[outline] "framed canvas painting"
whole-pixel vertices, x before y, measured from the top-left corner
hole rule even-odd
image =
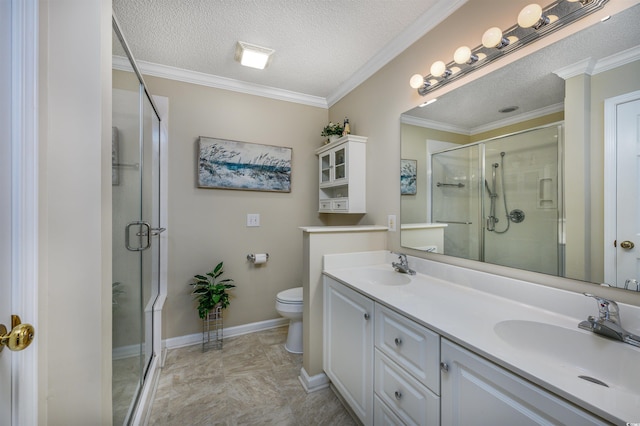
[[[400,179],[401,195],[415,195],[417,190],[417,160],[405,159],[401,159],[401,174]]]

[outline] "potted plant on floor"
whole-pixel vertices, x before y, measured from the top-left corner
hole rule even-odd
[[[219,279],[223,273],[223,262],[220,262],[212,271],[208,272],[204,275],[195,275],[191,284],[194,288],[192,293],[198,302],[198,313],[203,322],[203,352],[212,347],[222,350],[222,310],[229,306],[229,293],[226,291],[235,287],[232,279]]]
[[[227,290],[235,287],[233,280],[229,278],[218,280],[219,277],[224,273],[222,261],[211,271],[206,273],[206,275],[195,275],[193,281],[190,285],[194,288],[192,293],[198,302],[198,312],[201,319],[206,319],[209,313],[213,311],[217,308],[224,309],[229,306],[229,294]]]

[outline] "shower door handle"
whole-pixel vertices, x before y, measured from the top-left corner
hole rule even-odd
[[[125,245],[128,251],[142,251],[150,248],[151,244],[151,238],[150,240],[151,232],[151,227],[149,223],[144,221],[134,221],[127,224],[125,228]],[[147,227],[145,231],[141,230],[135,235],[141,238],[140,239],[142,242],[142,237],[146,237],[146,243],[137,247],[132,247],[130,243],[130,228],[133,226]]]

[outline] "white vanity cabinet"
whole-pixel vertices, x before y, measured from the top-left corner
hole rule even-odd
[[[374,330],[373,326],[374,302],[370,299],[334,280],[324,276],[324,308],[323,367],[325,372],[337,390],[363,424],[370,426],[373,422],[373,361],[374,357],[373,348]]]
[[[319,212],[326,213],[366,213],[366,137],[354,135],[346,135],[316,150],[319,162]]]
[[[608,424],[577,407],[549,393],[535,385],[459,346],[443,338],[441,344],[442,373],[441,378],[441,419],[443,425],[460,426],[479,424],[504,425],[529,425],[552,424],[579,425],[603,425]]]
[[[375,304],[375,363],[374,386],[377,404],[383,404],[406,425],[440,425],[439,412],[440,374],[439,370],[440,348],[440,336],[415,322],[380,304]],[[385,423],[384,417],[380,419],[375,415],[374,421],[376,425]]]

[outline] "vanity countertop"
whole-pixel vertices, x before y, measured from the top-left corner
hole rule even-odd
[[[374,252],[328,255],[324,256],[324,273],[374,300],[403,314],[434,331],[534,383],[576,404],[613,423],[640,422],[640,383],[633,376],[640,376],[640,349],[624,343],[611,340],[577,328],[578,323],[588,316],[597,314],[596,302],[580,294],[409,256],[409,265],[418,272],[413,276],[396,273],[403,278],[389,284],[369,277],[387,275],[394,281],[391,264],[398,257],[387,251]],[[620,304],[622,322],[631,332],[639,334],[635,327],[640,311],[637,307]],[[598,365],[598,374],[610,377],[596,377],[608,384],[609,388],[580,379],[577,375],[589,373],[588,365]],[[576,349],[574,342],[585,343],[587,348],[605,349],[609,359],[594,359],[589,350]],[[628,365],[623,360],[632,360]]]

